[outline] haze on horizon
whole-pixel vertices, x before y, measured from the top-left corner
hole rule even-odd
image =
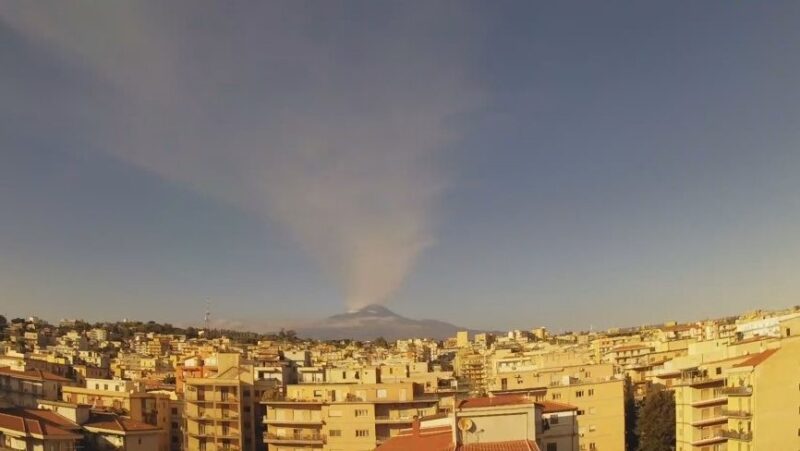
[[[800,46],[800,3],[734,4],[723,2],[514,3],[456,2],[398,4],[285,2],[253,5],[186,2],[101,3],[76,1],[31,4],[11,1],[0,8],[0,313],[95,319],[135,318],[197,324],[209,297],[219,326],[274,327],[376,303],[413,318],[437,318],[471,328],[502,329],[537,326],[582,329],[721,316],[750,309],[793,306],[800,296]]]

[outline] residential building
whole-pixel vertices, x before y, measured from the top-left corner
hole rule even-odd
[[[270,451],[288,451],[303,446],[308,449],[365,451],[372,450],[380,443],[400,433],[402,429],[410,427],[415,416],[433,415],[438,412],[438,398],[426,395],[421,385],[408,382],[382,384],[306,384],[288,385],[286,395],[265,400],[267,429],[264,440],[269,446]]]
[[[216,357],[216,374],[206,377],[186,378],[184,395],[186,404],[184,409],[185,429],[184,443],[187,449],[204,451],[231,450],[251,451],[264,448],[261,439],[263,409],[259,402],[266,385],[273,385],[268,381],[255,381],[252,365],[242,360],[239,354],[229,353],[218,353]]]

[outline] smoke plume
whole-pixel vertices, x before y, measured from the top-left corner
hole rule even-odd
[[[339,286],[351,310],[370,303],[385,303],[405,280],[421,252],[434,240],[433,225],[441,191],[446,182],[440,153],[455,143],[460,135],[454,119],[475,107],[480,97],[474,83],[464,78],[468,41],[433,38],[471,24],[470,17],[451,11],[432,11],[420,5],[361,4],[356,11],[342,12],[339,5],[292,3],[221,5],[226,9],[213,11],[210,4],[163,2],[102,2],[33,4],[8,2],[0,12],[1,21],[51,54],[54,59],[84,74],[93,86],[69,113],[88,142],[127,162],[230,203],[281,225]],[[433,17],[449,18],[446,24]]]

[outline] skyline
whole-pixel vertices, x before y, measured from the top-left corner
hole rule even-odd
[[[800,5],[792,2],[747,5],[701,4],[534,5],[459,3],[420,6],[350,3],[340,7],[302,3],[195,8],[186,3],[32,5],[21,2],[0,7],[0,99],[0,241],[0,293],[4,312],[97,320],[161,318],[179,325],[200,322],[208,298],[220,327],[269,328],[327,316],[364,304],[380,302],[406,317],[443,319],[463,327],[502,330],[543,325],[556,329],[589,329],[724,316],[757,308],[781,308],[798,304],[800,251],[800,150],[800,31],[796,26]]]

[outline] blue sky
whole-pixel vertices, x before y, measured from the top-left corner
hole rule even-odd
[[[0,300],[3,313],[61,317],[158,319],[183,324],[198,323],[208,298],[219,325],[274,329],[378,301],[410,317],[434,317],[471,327],[581,329],[720,316],[744,310],[797,305],[800,287],[800,43],[800,3],[788,2],[733,4],[726,2],[487,2],[375,4],[370,2],[238,4],[64,2],[47,6],[11,1],[0,8]]]

